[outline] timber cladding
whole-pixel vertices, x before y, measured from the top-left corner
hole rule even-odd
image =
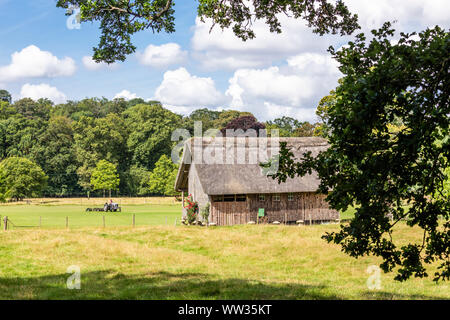
[[[307,221],[330,221],[339,219],[339,213],[329,208],[327,202],[325,201],[326,195],[310,192],[308,193],[292,193],[270,194],[252,194],[246,195],[246,201],[223,201],[228,196],[212,196],[210,221],[218,225],[227,225],[244,224],[250,221],[257,221],[258,210],[262,208],[265,212],[265,219],[262,220],[269,223],[276,221],[284,223],[294,223],[299,220]]]

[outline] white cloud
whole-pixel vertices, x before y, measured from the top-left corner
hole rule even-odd
[[[18,52],[13,53],[11,57],[11,62],[9,65],[0,67],[0,81],[15,81],[28,78],[53,77],[60,77],[73,75],[76,69],[74,60],[68,57],[60,59],[55,56],[50,52],[40,50],[37,46],[31,45]]]
[[[335,63],[329,56],[325,55],[308,53],[291,57],[287,60],[287,64],[280,67],[271,67],[263,69],[238,69],[229,81],[229,86],[226,94],[231,100],[230,107],[254,113],[258,118],[266,120],[286,115],[305,120],[313,121],[316,106],[320,98],[327,94],[335,86],[340,74]]]
[[[423,7],[422,21],[426,24],[430,26],[434,26],[436,24],[444,24],[447,28],[450,23],[450,4],[448,0],[436,0],[430,1],[425,2],[421,1],[420,3]]]
[[[212,107],[217,106],[223,102],[224,100],[223,94],[216,89],[214,81],[210,78],[199,77],[191,75],[185,68],[180,68],[175,70],[165,72],[162,82],[155,92],[155,99],[160,101],[165,105],[175,107]]]
[[[306,27],[303,19],[294,19],[279,15],[283,31],[281,34],[271,33],[265,22],[256,21],[253,26],[257,38],[244,42],[237,38],[230,29],[223,30],[216,26],[210,34],[211,22],[203,23],[197,18],[194,28],[194,34],[191,40],[192,55],[206,70],[233,70],[234,74],[229,80],[229,86],[225,94],[231,102],[226,107],[252,112],[262,120],[287,115],[303,120],[315,121],[314,113],[319,100],[337,85],[337,80],[341,76],[337,64],[326,51],[329,45],[339,48],[345,45],[353,36],[326,35],[322,37],[312,33],[311,28]],[[419,31],[437,24],[445,28],[450,28],[450,1],[446,0],[425,1],[421,0],[409,0],[406,5],[404,0],[345,0],[351,11],[358,14],[362,29],[355,32],[365,32],[368,36],[371,29],[380,28],[385,21],[397,20],[393,27],[398,31],[412,32]]]
[[[359,17],[359,22],[364,32],[381,27],[385,21],[389,21],[398,20],[394,26],[396,30],[409,32],[414,31],[419,31],[427,27],[431,27],[437,24],[448,28],[450,25],[450,2],[447,0],[431,0],[427,1],[419,0],[409,0],[406,2],[403,0],[379,0],[375,1],[369,0],[347,0],[346,3],[351,11],[357,13]]]
[[[339,65],[330,55],[313,53],[306,53],[294,56],[287,59],[288,65],[293,68],[300,72],[305,73],[309,76],[315,75],[320,76],[335,75],[339,73],[338,66]]]
[[[42,83],[38,85],[26,84],[22,86],[20,94],[21,98],[30,98],[34,100],[37,100],[41,98],[46,98],[52,101],[56,104],[66,102],[67,98],[65,94],[61,92],[55,87],[53,87],[47,84]]]
[[[302,19],[289,18],[284,15],[279,15],[282,28],[282,34],[271,33],[264,21],[254,21],[253,26],[256,35],[255,39],[244,42],[235,36],[231,29],[220,30],[220,27],[215,26],[210,34],[211,21],[203,23],[197,18],[194,30],[194,34],[191,40],[192,50],[192,56],[199,61],[201,66],[208,70],[235,70],[239,68],[254,68],[267,67],[285,59],[290,56],[308,52],[324,54],[330,45],[338,47],[354,37],[342,37],[338,35],[329,35],[321,36],[312,33],[312,29],[306,26],[306,22]],[[406,4],[405,0],[346,0],[345,2],[353,13],[358,14],[362,30],[355,31],[358,33],[362,31],[368,34],[372,28],[380,28],[385,21],[399,20],[393,27],[399,31],[420,31],[428,26],[440,25],[446,28],[450,28],[450,1],[446,0],[409,0]]]
[[[108,64],[104,62],[102,62],[98,63],[93,60],[91,56],[84,56],[82,59],[83,65],[89,70],[94,71],[102,69],[114,69],[118,67],[118,64],[116,63]]]
[[[136,93],[131,93],[131,92],[127,90],[124,90],[115,95],[113,99],[120,98],[124,98],[126,100],[130,100],[134,99],[139,98]]]
[[[164,68],[170,65],[179,64],[183,63],[187,57],[187,51],[183,51],[179,45],[175,43],[169,43],[158,46],[152,45],[147,46],[143,53],[139,52],[137,53],[137,57],[140,63],[144,65],[149,66],[156,68]]]
[[[225,69],[234,70],[238,68],[255,67],[259,67],[271,65],[274,61],[283,60],[292,55],[305,51],[312,52],[325,51],[330,42],[330,36],[325,36],[321,37],[312,33],[311,28],[306,27],[305,22],[300,19],[288,18],[283,15],[280,19],[284,31],[280,34],[270,32],[268,27],[263,21],[256,21],[253,26],[256,35],[255,39],[243,41],[235,36],[231,29],[222,30],[218,27],[213,28],[210,34],[211,22],[203,23],[197,18],[193,36],[191,43],[193,50],[193,57],[197,59],[205,69],[211,70],[220,69]]]

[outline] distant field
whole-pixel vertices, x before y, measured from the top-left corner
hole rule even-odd
[[[85,197],[81,198],[39,198],[25,199],[19,202],[10,202],[1,204],[1,206],[28,205],[67,205],[94,206],[98,206],[110,201],[110,198],[88,198]],[[176,204],[181,202],[176,200],[175,197],[112,197],[113,201],[123,205],[135,204]]]
[[[372,257],[354,259],[342,253],[338,246],[326,243],[321,237],[326,231],[337,231],[339,225],[296,226],[250,225],[228,227],[149,226],[133,228],[129,227],[53,229],[25,229],[0,232],[0,299],[450,299],[450,288],[448,283],[435,284],[431,279],[413,279],[403,283],[393,282],[393,274],[381,274],[381,290],[369,290],[366,283],[370,275],[366,272],[368,267],[379,264],[380,260]],[[81,267],[81,290],[67,290],[66,283],[68,278],[67,269],[71,264]],[[420,240],[421,234],[419,229],[412,230],[401,221],[394,236],[401,241]]]
[[[8,216],[13,225],[11,225],[12,228],[29,227],[38,227],[40,220],[42,228],[55,227],[65,227],[67,216],[69,221],[69,227],[103,226],[103,216],[105,216],[106,227],[117,226],[131,226],[133,213],[135,216],[135,222],[137,226],[154,225],[162,225],[166,224],[174,225],[176,218],[180,223],[181,211],[181,203],[175,204],[144,204],[138,205],[128,204],[122,205],[122,212],[85,212],[86,207],[94,206],[93,204],[81,205],[32,205],[0,205],[0,217]]]
[[[67,216],[69,221],[69,227],[74,227],[103,226],[103,216],[105,216],[106,227],[117,226],[131,226],[133,213],[135,217],[136,226],[160,225],[174,225],[176,220],[180,223],[181,211],[181,202],[177,201],[172,197],[150,197],[148,198],[113,198],[114,201],[120,204],[122,208],[122,212],[86,212],[86,208],[98,207],[101,208],[105,202],[109,201],[109,198],[67,198],[62,199],[56,198],[52,198],[32,199],[4,204],[0,204],[0,217],[8,216],[12,223],[11,227],[21,228],[26,227],[38,227],[40,222],[42,228],[51,227],[65,227]],[[349,209],[341,215],[341,219],[348,219],[353,217],[354,209]]]

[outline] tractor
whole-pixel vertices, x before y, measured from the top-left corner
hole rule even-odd
[[[121,212],[121,208],[118,203],[105,203],[103,207],[104,208],[88,208],[87,207],[86,212],[93,212],[91,211],[98,212]]]

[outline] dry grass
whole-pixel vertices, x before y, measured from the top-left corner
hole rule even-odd
[[[32,198],[28,199],[24,199],[23,201],[13,202],[9,202],[1,205],[7,206],[22,205],[53,205],[57,206],[62,205],[69,205],[92,206],[102,206],[105,202],[109,202],[111,198],[43,198]],[[112,197],[113,201],[118,203],[122,205],[136,205],[151,204],[155,205],[176,204],[180,204],[180,201],[178,201],[173,197]]]
[[[367,266],[380,263],[378,259],[371,257],[353,259],[342,253],[338,246],[325,243],[320,237],[326,231],[337,230],[338,225],[321,225],[305,227],[267,226],[242,226],[214,228],[161,226],[130,228],[112,228],[108,229],[88,228],[69,230],[25,230],[0,233],[0,298],[37,299],[279,299],[450,299],[450,289],[448,284],[435,284],[429,279],[413,279],[404,283],[394,282],[392,274],[381,274],[382,289],[372,291],[367,288]],[[67,277],[66,270],[71,265],[81,266],[82,290],[68,290],[65,286]],[[398,238],[403,239],[420,239],[420,233],[412,230],[403,224],[398,227]]]

